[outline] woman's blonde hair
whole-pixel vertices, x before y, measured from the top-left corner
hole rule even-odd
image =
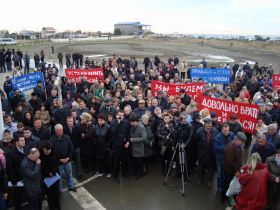
[[[80,115],[81,121],[82,124],[86,124],[91,123],[92,119],[92,115],[88,113],[84,112],[83,112],[81,116]]]
[[[253,174],[256,168],[257,164],[257,163],[261,163],[261,158],[259,154],[257,153],[253,153],[253,155],[252,153],[248,159],[247,164],[248,168],[248,172],[249,174]]]

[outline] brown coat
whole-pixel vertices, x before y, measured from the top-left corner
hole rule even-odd
[[[42,111],[38,110],[35,115],[35,118],[39,118],[41,121],[43,126],[44,126],[48,127],[50,123],[51,119],[51,118],[48,111]]]
[[[239,170],[242,165],[242,146],[240,146],[240,149],[238,149],[234,142],[235,141],[232,141],[225,147],[225,151],[224,170],[228,173],[232,175],[233,175]]]

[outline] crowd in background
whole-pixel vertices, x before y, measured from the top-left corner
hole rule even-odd
[[[50,209],[60,209],[59,192],[62,188],[59,180],[48,188],[43,180],[58,174],[65,176],[68,189],[76,192],[72,171],[72,163],[74,163],[74,175],[81,180],[84,173],[94,173],[99,176],[112,177],[117,184],[131,174],[131,168],[136,179],[142,178],[144,174],[149,172],[150,162],[157,157],[161,160],[162,175],[166,177],[169,166],[176,168],[176,176],[181,177],[178,152],[173,165],[171,159],[174,151],[179,150],[186,151],[186,171],[183,175],[186,181],[193,181],[193,177],[198,178],[197,185],[205,183],[211,188],[216,171],[217,192],[221,195],[221,202],[239,209],[279,209],[280,181],[280,135],[279,131],[280,119],[279,90],[272,88],[271,78],[274,73],[272,65],[267,66],[252,65],[226,64],[219,66],[209,65],[204,58],[199,65],[190,65],[176,56],[170,57],[166,62],[156,55],[153,59],[147,57],[139,64],[135,57],[119,57],[114,55],[100,64],[104,71],[104,81],[95,81],[91,84],[82,76],[76,84],[71,78],[59,77],[58,72],[64,65],[63,53],[58,53],[59,66],[45,64],[45,55],[43,49],[39,54],[35,54],[34,58],[36,70],[44,73],[44,82],[39,80],[33,90],[30,98],[18,89],[13,89],[10,76],[6,77],[1,96],[5,128],[1,144],[0,163],[0,209],[5,209],[5,201],[7,197],[16,209],[21,209],[22,200],[25,194],[31,209],[40,209],[43,195],[47,195],[47,199]],[[190,80],[190,71],[192,67],[205,68],[225,68],[231,70],[231,82],[227,85],[204,84],[203,95],[235,102],[258,104],[259,110],[255,134],[244,133],[236,115],[231,115],[229,121],[222,124],[217,121],[217,113],[205,109],[199,110],[196,102],[183,90],[176,96],[167,95],[166,91],[159,90],[154,96],[151,89],[151,81],[156,80],[172,84],[198,82]],[[16,69],[17,74],[13,73],[13,77],[30,72],[26,56],[19,50],[13,51],[3,49],[0,53],[0,62],[1,72],[13,72],[12,69]],[[94,68],[99,65],[88,58],[84,61],[81,53],[65,54],[66,67],[71,68]],[[237,176],[242,186],[241,192],[234,198],[225,196],[231,180]],[[245,151],[251,154],[246,165],[242,167]],[[17,187],[23,181],[25,187]]]

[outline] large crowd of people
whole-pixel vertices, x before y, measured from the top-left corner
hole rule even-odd
[[[198,177],[197,184],[212,187],[215,171],[217,180],[216,190],[221,196],[221,202],[241,210],[250,209],[259,210],[267,208],[274,210],[279,209],[280,193],[280,91],[272,88],[271,78],[274,73],[272,65],[266,66],[253,65],[225,64],[221,66],[209,65],[204,58],[199,65],[190,64],[174,55],[165,61],[156,55],[153,59],[146,56],[141,64],[135,57],[124,57],[113,56],[99,64],[87,58],[83,62],[83,57],[81,53],[65,54],[67,67],[78,68],[82,71],[88,68],[102,67],[104,71],[104,79],[90,83],[82,76],[76,84],[72,79],[58,76],[59,68],[63,68],[64,58],[62,53],[58,54],[59,65],[46,65],[44,50],[34,56],[36,70],[44,73],[44,81],[39,80],[30,97],[19,90],[12,87],[11,78],[29,72],[29,56],[18,50],[3,49],[0,53],[0,62],[1,72],[11,72],[11,76],[7,76],[1,92],[2,108],[5,128],[0,146],[0,209],[6,209],[7,200],[16,210],[20,209],[24,196],[27,200],[30,210],[41,210],[42,197],[46,196],[50,210],[60,209],[59,193],[62,188],[62,182],[56,177],[65,175],[68,190],[76,192],[73,174],[79,179],[86,173],[112,177],[112,182],[119,183],[130,175],[133,167],[135,179],[141,179],[149,170],[149,164],[156,156],[161,160],[162,176],[166,176],[169,166],[176,168],[177,176],[181,176],[178,151],[174,159],[174,163],[170,163],[175,150],[186,151],[186,169],[183,175],[186,181],[193,181],[193,177]],[[217,121],[217,113],[206,110],[198,110],[197,102],[182,89],[178,95],[167,95],[165,91],[160,90],[154,95],[151,89],[151,81],[156,80],[172,84],[191,83],[190,71],[192,67],[205,68],[225,68],[231,71],[230,85],[204,84],[204,96],[242,103],[258,104],[259,110],[255,134],[244,133],[236,115],[231,115],[229,121],[222,124]],[[237,177],[242,186],[240,193],[234,197],[227,197],[226,193],[233,176]],[[248,163],[243,166],[244,150],[249,152]],[[47,185],[46,180],[56,180],[51,185]],[[72,163],[74,169],[72,174]]]

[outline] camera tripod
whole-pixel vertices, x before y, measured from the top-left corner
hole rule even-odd
[[[181,176],[181,186],[182,184],[180,191],[184,197],[185,194],[185,173],[187,177],[186,178],[189,179],[187,165],[187,161],[186,157],[185,150],[181,148],[181,144],[183,143],[177,143],[174,150],[171,161],[170,162],[167,173],[165,177],[164,183],[162,184],[166,185],[172,166],[177,150],[178,148],[179,157],[179,161]],[[171,184],[170,186],[172,186]]]

